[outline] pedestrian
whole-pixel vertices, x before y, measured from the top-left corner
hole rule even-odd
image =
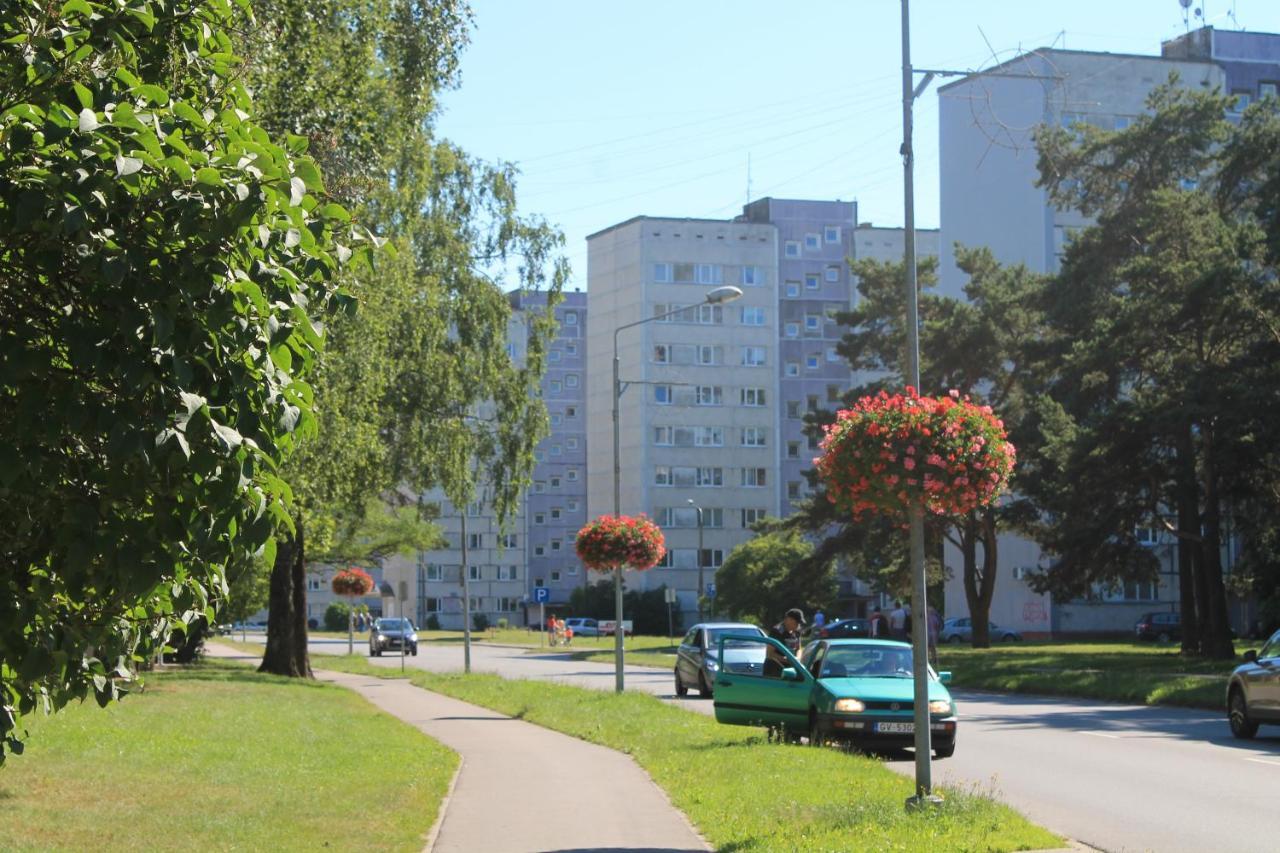
[[[813,628],[815,634],[820,635],[825,625],[825,613],[819,608],[815,613],[813,619]]]
[[[887,621],[879,606],[874,606],[870,615],[868,627],[868,635],[872,638],[878,638],[884,636],[886,632]]]
[[[556,619],[554,615],[549,615],[547,621],[546,626],[546,630],[548,637],[548,641],[549,645],[554,646],[556,643]]]
[[[937,655],[937,643],[942,627],[942,619],[936,608],[930,604],[927,614],[927,642],[929,663],[936,668],[938,660]]]
[[[787,611],[782,621],[774,625],[768,632],[769,637],[781,643],[794,655],[798,654],[800,647],[800,630],[805,626],[804,613],[798,608],[792,608]],[[783,669],[791,665],[790,661],[773,647],[769,645],[764,666],[764,677],[780,678]]]
[[[566,640],[566,628],[563,618],[559,618],[556,620],[555,631],[558,645],[567,645]]]
[[[889,613],[889,628],[890,636],[894,639],[901,640],[905,638],[906,612],[900,600],[895,600],[895,608]]]

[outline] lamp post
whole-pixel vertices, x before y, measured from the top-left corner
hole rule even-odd
[[[697,600],[698,621],[702,622],[704,618],[703,598],[705,594],[705,583],[703,563],[703,542],[704,520],[703,509],[691,498],[686,501],[696,510],[697,516],[698,541],[697,548],[698,593]]]
[[[463,600],[462,604],[464,649],[464,672],[469,674],[471,670],[471,622],[469,584],[469,561],[467,519],[470,505],[464,505],[461,509],[461,581]]]
[[[612,378],[613,382],[612,416],[613,460],[613,516],[620,516],[620,418],[619,411],[621,395],[625,389],[620,377],[620,363],[618,349],[619,333],[624,330],[659,320],[687,309],[679,308],[616,327],[613,332]],[[615,688],[618,693],[624,690],[624,669],[622,568],[614,570],[615,590]],[[721,286],[706,292],[703,304],[723,304],[740,298],[744,293],[740,288],[733,286]]]

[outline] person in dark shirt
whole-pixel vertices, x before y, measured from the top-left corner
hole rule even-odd
[[[793,608],[787,611],[782,621],[774,625],[768,632],[768,636],[782,643],[794,655],[799,655],[801,641],[800,632],[805,623],[803,610]],[[771,647],[767,653],[764,668],[765,677],[780,678],[784,668],[790,665],[790,661]]]

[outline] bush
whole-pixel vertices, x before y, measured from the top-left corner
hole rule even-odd
[[[500,630],[506,630],[509,626],[509,620],[504,617],[497,619],[497,628]]]
[[[473,614],[473,629],[477,631],[484,631],[488,630],[490,623],[487,615],[483,613]]]
[[[346,602],[334,601],[328,605],[324,614],[323,622],[326,631],[344,631],[348,629],[351,607]]]
[[[425,626],[427,630],[436,631],[442,630],[438,616],[432,612],[427,618]]]

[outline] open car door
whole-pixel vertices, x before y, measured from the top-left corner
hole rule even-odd
[[[758,726],[784,726],[797,731],[807,730],[813,677],[783,644],[771,638],[746,635],[722,635],[719,639],[719,661],[726,662],[716,675],[713,694],[716,719],[719,723]],[[751,663],[733,663],[745,658],[751,658]],[[744,650],[759,654],[743,655]]]

